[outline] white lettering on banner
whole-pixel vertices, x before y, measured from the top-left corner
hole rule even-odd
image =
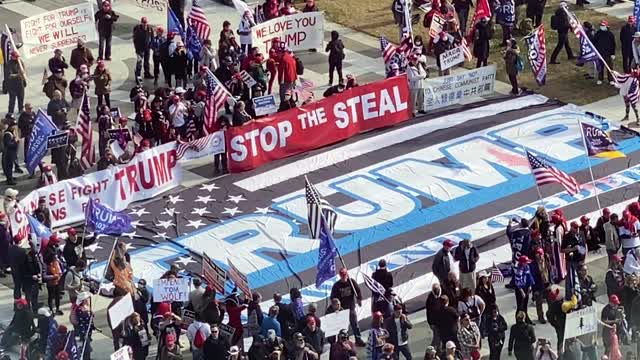
[[[456,47],[446,51],[440,55],[440,69],[445,70],[450,68],[456,65],[464,62],[464,55],[463,51],[461,47]]]
[[[492,94],[494,91],[495,86],[496,66],[493,64],[488,66],[466,71],[451,75],[423,80],[422,85],[424,92],[424,109],[428,111],[460,103],[464,99]]]
[[[257,129],[244,133],[244,137],[240,135],[233,137],[230,142],[231,148],[235,151],[230,154],[235,161],[243,161],[249,154],[252,158],[258,156],[258,145],[264,152],[270,152],[277,146],[283,148],[287,146],[286,138],[292,135],[292,125],[290,121],[285,120],[278,123],[276,128],[272,126],[266,126],[261,131]],[[249,142],[250,150],[250,154],[248,151],[245,140]]]
[[[301,13],[280,17],[258,24],[252,28],[252,44],[260,49],[263,54],[267,54],[273,40],[277,38],[284,42],[287,47],[293,50],[299,50],[322,47],[324,36],[324,14],[321,12],[313,12]]]
[[[172,279],[157,279],[153,280],[153,302],[184,302],[188,301],[189,287],[189,278],[174,278]]]
[[[390,95],[386,88],[381,90],[379,96],[379,105],[376,109],[376,93],[368,93],[361,96],[350,98],[344,102],[339,102],[334,105],[333,113],[338,120],[335,121],[336,125],[340,130],[348,127],[350,123],[358,123],[358,108],[362,109],[364,120],[368,120],[377,117],[395,113],[407,109],[408,103],[402,101],[399,88],[395,85]]]
[[[93,2],[86,2],[75,5],[61,8],[29,17],[20,21],[24,53],[26,58],[30,58],[37,55],[51,52],[57,48],[62,49],[76,45],[78,38],[88,42],[98,40],[94,19]]]

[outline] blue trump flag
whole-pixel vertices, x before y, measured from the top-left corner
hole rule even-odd
[[[68,359],[71,360],[79,360],[81,359],[80,352],[78,348],[75,336],[75,331],[71,331],[67,336],[66,342],[64,350],[68,355]]]
[[[187,29],[186,40],[186,47],[192,59],[200,60],[200,53],[202,48],[202,44],[195,31],[192,25],[189,25]]]
[[[47,148],[48,136],[54,133],[59,129],[56,126],[46,113],[39,109],[33,124],[33,128],[29,140],[29,145],[25,159],[26,166],[30,174],[33,175],[35,169],[47,152]]]
[[[172,32],[180,34],[184,42],[184,31],[180,22],[176,15],[170,7],[167,7],[167,32]]]
[[[640,31],[640,24],[638,21],[639,18],[640,20],[640,0],[635,0],[634,4],[633,15],[635,16],[636,20],[636,31]]]
[[[99,204],[96,200],[90,198],[85,210],[86,224],[87,230],[96,234],[104,234],[118,236],[131,229],[131,220],[130,216],[122,212],[117,212],[104,205]]]
[[[336,275],[336,271],[335,258],[337,254],[337,249],[324,217],[322,215],[320,233],[319,237],[320,241],[316,280],[316,287],[319,289],[323,282],[330,279]]]

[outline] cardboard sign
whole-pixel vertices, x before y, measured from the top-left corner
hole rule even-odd
[[[93,3],[85,1],[75,5],[60,8],[50,11],[41,13],[27,18],[20,21],[21,32],[23,44],[23,53],[27,59],[42,54],[48,54],[53,53],[54,49],[62,49],[70,47],[75,47],[79,39],[89,42],[98,40],[94,18]]]
[[[123,128],[119,129],[108,129],[109,139],[114,140],[119,140],[121,136],[121,133],[124,133],[124,138],[127,142],[132,140],[131,134],[129,129],[127,128]]]
[[[566,314],[565,331],[565,339],[577,337],[598,331],[598,318],[595,307],[593,306],[585,308]]]
[[[178,278],[176,279],[157,279],[153,281],[153,297],[154,302],[188,302],[189,286],[189,279],[183,278]]]
[[[271,94],[273,95],[269,95],[258,97],[252,99],[254,105],[254,109],[257,116],[270,115],[268,114],[276,113],[278,109],[276,102],[275,95]]]
[[[127,317],[134,313],[133,301],[130,293],[126,293],[128,294],[124,296],[117,302],[108,310],[108,315],[111,322],[111,328],[114,329],[120,325]]]
[[[464,62],[465,58],[464,57],[464,53],[462,47],[456,47],[446,51],[440,55],[440,69],[445,70]]]
[[[325,336],[328,337],[337,335],[341,329],[349,329],[349,310],[343,310],[338,312],[325,315],[322,319],[322,327],[325,333]]]
[[[203,253],[202,265],[203,265],[202,271],[202,275],[206,282],[219,294],[225,294],[225,288],[226,274],[225,270],[216,264],[210,257]]]
[[[443,30],[446,23],[446,19],[442,16],[439,14],[434,14],[429,31],[429,36],[432,38],[436,38]]]
[[[127,344],[115,352],[110,355],[110,360],[129,360],[131,359],[130,354],[130,348]]]
[[[112,107],[114,108],[110,108],[110,112],[112,119],[116,120],[120,119],[121,115],[121,111],[120,111],[119,107]]]
[[[235,332],[235,328],[227,324],[219,324],[218,327],[220,331],[220,335],[228,337],[229,341],[232,338]]]
[[[258,47],[263,54],[267,54],[273,40],[277,38],[284,42],[285,46],[295,51],[317,48],[321,48],[324,40],[324,14],[321,12],[300,12],[292,15],[283,16],[258,24],[252,27],[252,42],[253,46]]]
[[[182,313],[181,322],[181,327],[186,330],[195,320],[195,312],[190,310],[184,309]]]
[[[246,70],[242,70],[240,73],[240,75],[244,83],[250,88],[257,84],[257,82],[253,78]]]
[[[242,291],[246,298],[250,298],[252,293],[248,283],[248,279],[246,275],[240,271],[237,267],[234,266],[230,259],[228,259],[228,263],[229,267],[228,274],[229,278],[234,282],[235,286],[239,288]]]
[[[47,150],[65,146],[68,144],[69,136],[68,132],[65,131],[63,132],[58,133],[48,136],[47,141]]]

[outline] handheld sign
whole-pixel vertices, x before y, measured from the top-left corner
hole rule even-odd
[[[326,337],[337,335],[341,329],[347,329],[349,325],[349,310],[344,310],[326,315],[322,320],[323,329]]]
[[[127,293],[128,294],[124,296],[119,300],[112,306],[108,309],[108,314],[111,324],[111,328],[114,329],[118,327],[127,317],[134,313],[134,309],[131,294]]]
[[[246,70],[242,70],[240,73],[240,75],[244,83],[250,88],[257,84],[257,82],[253,78]]]
[[[438,14],[434,14],[429,31],[429,36],[432,38],[436,38],[443,30],[446,23],[446,19],[442,16]]]
[[[440,69],[444,71],[445,70],[464,62],[464,53],[462,47],[456,47],[446,51],[440,55]]]
[[[132,140],[131,134],[128,128],[122,128],[118,129],[108,129],[109,139],[114,140],[120,140],[121,134],[122,132],[124,137],[124,138],[127,142]]]
[[[565,330],[565,338],[572,338],[595,332],[598,330],[598,318],[595,307],[592,306],[571,312],[566,315]]]
[[[268,115],[277,112],[278,108],[276,104],[275,95],[265,95],[267,96],[256,97],[252,99],[256,116]]]
[[[130,353],[130,348],[127,344],[115,352],[110,355],[110,360],[131,360],[130,356],[129,351]]]
[[[153,294],[154,302],[188,302],[189,286],[189,280],[185,278],[179,278],[177,279],[157,279],[153,281]]]
[[[56,133],[52,135],[49,135],[47,139],[47,150],[48,150],[65,146],[68,144],[69,136],[68,132],[64,131],[62,132]]]
[[[119,107],[114,107],[110,108],[110,113],[112,118],[115,119],[120,119],[121,115],[121,111],[120,111]]]
[[[190,310],[184,309],[182,315],[181,327],[186,330],[195,320],[195,312]]]
[[[234,266],[230,259],[228,259],[229,268],[228,273],[229,278],[233,281],[236,286],[244,293],[245,297],[249,298],[252,294],[248,283],[248,279],[246,275],[241,272],[238,268]]]
[[[202,271],[202,276],[206,281],[217,293],[221,294],[225,294],[225,288],[226,274],[225,270],[216,264],[210,257],[203,253],[203,257],[202,262],[203,266]]]
[[[230,341],[235,332],[235,328],[227,324],[219,324],[218,327],[220,331],[220,335],[225,336],[227,336]]]

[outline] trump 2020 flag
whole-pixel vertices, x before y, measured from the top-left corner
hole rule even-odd
[[[47,152],[47,146],[48,138],[51,134],[56,132],[58,128],[48,116],[47,114],[40,109],[39,108],[33,124],[33,128],[29,140],[29,146],[25,158],[26,167],[32,176],[35,170],[35,169]]]
[[[544,25],[541,25],[528,36],[524,38],[529,50],[528,55],[529,62],[535,78],[538,85],[541,86],[546,83],[547,68],[546,57],[546,43],[545,38]]]
[[[167,32],[173,32],[181,35],[181,38],[184,38],[184,31],[180,22],[176,15],[170,7],[167,7]]]
[[[35,242],[36,251],[40,252],[40,250],[45,249],[47,245],[50,238],[52,234],[51,230],[39,221],[33,216],[27,213],[27,217],[31,231],[35,236],[36,239]]]
[[[640,0],[635,0],[634,4],[633,15],[635,16],[636,20],[636,31],[640,31],[640,22],[637,20],[640,19]]]
[[[319,289],[323,282],[330,279],[336,275],[336,271],[335,258],[337,254],[337,249],[330,231],[324,218],[322,215],[320,233],[319,237],[320,241],[316,280],[316,287]]]
[[[99,204],[95,199],[89,199],[85,211],[87,230],[96,234],[104,234],[118,236],[125,232],[128,232],[131,228],[131,218],[126,214],[122,212],[117,212],[104,205]]]
[[[587,152],[589,157],[614,158],[625,157],[624,153],[623,153],[617,149],[617,144],[611,140],[607,133],[595,126],[584,123],[581,123],[581,130],[585,141]]]

